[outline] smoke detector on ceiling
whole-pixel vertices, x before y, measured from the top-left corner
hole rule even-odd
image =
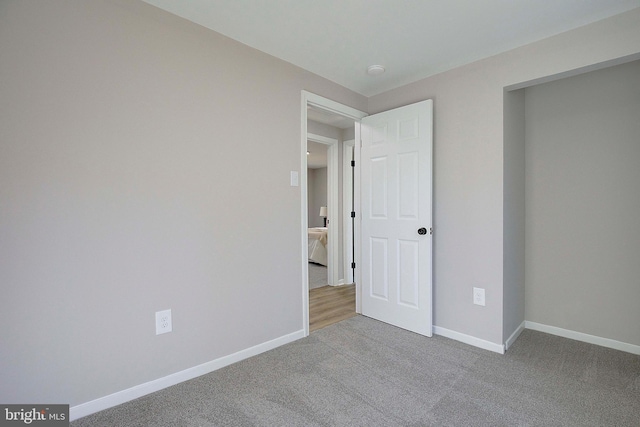
[[[370,75],[374,76],[379,75],[385,72],[385,68],[381,65],[372,65],[367,68],[367,74]]]

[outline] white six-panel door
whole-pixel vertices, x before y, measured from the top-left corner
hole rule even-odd
[[[407,106],[366,117],[361,121],[361,206],[362,212],[361,235],[361,268],[362,288],[361,300],[362,314],[426,336],[432,336],[432,152],[433,104],[431,99]]]

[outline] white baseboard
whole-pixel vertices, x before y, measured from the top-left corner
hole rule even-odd
[[[340,279],[338,283],[336,284],[329,284],[330,286],[337,287],[349,285],[351,285],[354,283],[346,283],[344,279]]]
[[[510,337],[506,340],[505,345],[505,350],[506,352],[509,348],[516,340],[523,331],[524,331],[526,322],[524,320],[516,329]]]
[[[529,321],[525,321],[525,328],[547,333],[592,344],[640,355],[640,346],[632,344],[578,332],[557,327],[551,326]]]
[[[438,335],[468,344],[483,349],[501,354],[505,353],[504,345],[497,344],[484,340],[475,337],[450,330],[437,326],[433,326],[433,332]]]
[[[110,408],[185,381],[195,378],[256,355],[297,340],[304,337],[304,330],[295,332],[249,348],[224,357],[154,380],[81,404],[70,408],[70,421],[83,417],[102,410]]]

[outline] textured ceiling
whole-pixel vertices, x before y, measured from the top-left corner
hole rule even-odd
[[[371,96],[443,71],[515,48],[640,6],[639,0],[312,0],[145,0],[149,3],[333,81],[365,96]],[[384,65],[387,72],[378,76],[368,76],[365,69],[372,64]]]

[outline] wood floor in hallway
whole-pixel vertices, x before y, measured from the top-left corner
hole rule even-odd
[[[352,317],[356,315],[355,308],[355,284],[340,286],[325,286],[309,290],[309,310],[310,332],[320,329],[327,326]]]

